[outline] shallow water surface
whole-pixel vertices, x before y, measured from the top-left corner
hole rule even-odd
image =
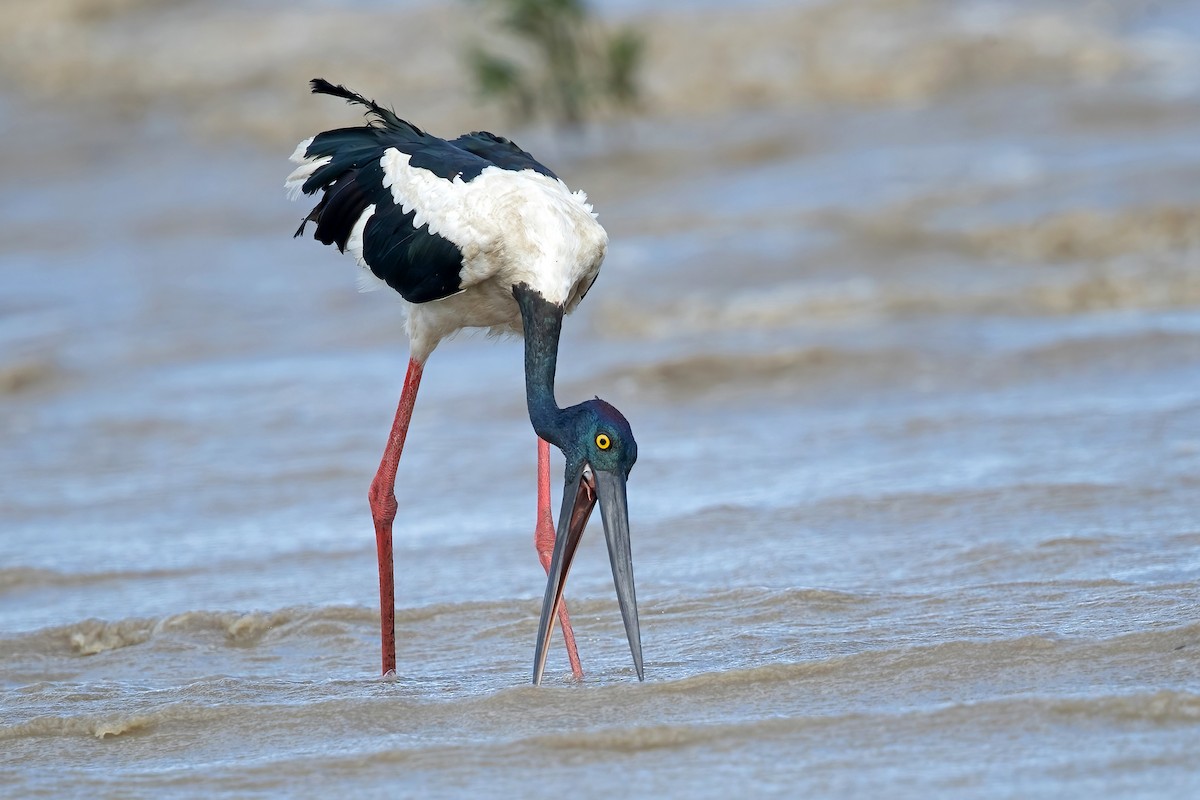
[[[601,280],[566,328],[557,396],[564,405],[599,393],[628,414],[640,444],[629,490],[647,682],[635,680],[597,520],[585,539],[566,591],[587,675],[577,684],[556,641],[542,688],[527,686],[544,578],[532,547],[535,447],[524,408],[521,344],[463,335],[431,358],[397,481],[398,678],[379,679],[375,557],[366,494],[398,396],[406,357],[400,305],[387,293],[356,294],[353,266],[326,248],[288,238],[306,209],[286,202],[281,187],[291,146],[185,136],[187,111],[169,106],[138,127],[11,97],[2,106],[13,164],[0,188],[0,774],[13,797],[64,796],[595,796],[1186,797],[1200,791],[1200,109],[1189,66],[1200,62],[1200,29],[1189,3],[1162,3],[1136,14],[1083,6],[931,2],[758,5],[711,45],[760,24],[764,51],[728,67],[733,81],[770,62],[773,30],[825,31],[830,44],[791,85],[764,69],[755,102],[719,110],[687,93],[691,74],[658,77],[668,100],[646,117],[564,147],[533,131],[530,144],[572,185],[587,188],[613,240]],[[671,64],[671,30],[697,25],[715,4],[676,4],[648,23]],[[910,57],[924,40],[928,57],[963,59],[952,77]],[[175,91],[167,75],[148,75],[138,91]]]

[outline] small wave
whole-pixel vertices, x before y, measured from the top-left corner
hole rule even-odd
[[[963,241],[974,251],[991,256],[1002,255],[1032,262],[1097,261],[1133,253],[1143,257],[1193,251],[1200,249],[1200,207],[1161,207],[1157,208],[1136,208],[1118,212],[1079,210],[1055,215],[1029,223],[983,228],[963,233]]]
[[[1094,698],[1059,700],[1050,702],[1051,710],[1060,715],[1113,718],[1125,721],[1142,721],[1158,723],[1191,723],[1200,722],[1200,695],[1187,692],[1164,690],[1145,694],[1117,695]]]
[[[924,290],[885,287],[865,277],[824,285],[798,284],[773,286],[768,289],[743,289],[716,297],[695,293],[650,306],[627,298],[603,301],[593,309],[595,327],[611,335],[614,331],[627,338],[668,338],[682,334],[745,330],[777,330],[810,325],[819,321],[867,318],[927,306],[934,301],[931,293]]]
[[[159,726],[184,723],[193,724],[241,719],[253,710],[271,710],[279,707],[271,704],[243,705],[234,703],[220,704],[200,704],[188,702],[173,702],[130,713],[87,713],[75,715],[42,715],[10,725],[0,725],[0,740],[39,737],[92,737],[104,739],[147,733]]]
[[[341,633],[348,627],[378,625],[378,614],[370,609],[351,606],[332,606],[319,608],[287,608],[269,612],[207,611],[190,611],[161,618],[135,618],[113,621],[91,619],[1,639],[0,644],[8,653],[87,656],[143,644],[159,636],[202,637],[216,635],[229,646],[247,647],[256,645],[264,639],[304,635],[324,636]]]
[[[15,568],[0,568],[0,593],[29,587],[62,585],[66,577],[63,573],[51,570],[28,567],[17,567]]]
[[[1066,340],[1013,353],[1013,361],[1027,367],[1031,366],[1060,372],[1082,364],[1148,365],[1160,360],[1178,364],[1180,358],[1200,356],[1200,336],[1187,333],[1172,333],[1157,331],[1144,331],[1116,337],[1101,337]]]
[[[287,758],[250,766],[250,773],[280,775],[294,765],[297,771],[347,775],[361,771],[365,762],[397,768],[459,769],[466,758],[475,764],[507,764],[558,758],[594,760],[608,754],[623,757],[650,751],[668,752],[697,747],[714,747],[723,752],[750,743],[797,737],[819,737],[824,745],[838,739],[857,743],[879,738],[894,743],[897,736],[935,734],[943,738],[964,730],[1023,730],[1032,723],[1048,725],[1110,720],[1147,722],[1161,725],[1194,724],[1200,717],[1200,696],[1188,692],[1163,691],[1072,699],[1024,695],[971,702],[875,710],[867,709],[824,714],[781,710],[778,715],[695,721],[667,721],[656,724],[581,726],[578,713],[569,713],[569,731],[525,734],[529,726],[518,726],[497,736],[463,743],[460,735],[448,739],[433,735],[421,742],[396,745],[366,755],[331,753],[306,757],[303,761]],[[653,685],[624,688],[621,703],[630,721],[657,715],[678,718],[680,714],[664,710],[656,701]],[[559,701],[547,698],[554,690],[520,691],[526,705],[523,710],[514,703],[503,713],[527,715],[531,704],[545,711]]]
[[[154,715],[135,714],[131,715],[118,715],[76,716],[65,717],[49,716],[38,717],[15,725],[0,727],[0,740],[30,737],[74,736],[93,736],[98,739],[104,739],[145,732],[151,729],[157,723]]]
[[[836,610],[874,602],[876,598],[870,596],[822,588],[794,588],[741,587],[724,590],[707,592],[687,597],[659,598],[646,605],[646,611],[658,617],[662,616],[695,614],[708,615],[716,608],[737,609],[740,615],[765,611],[783,617],[819,609]]]
[[[792,717],[794,718],[757,720],[751,723],[651,725],[586,731],[568,736],[537,736],[522,740],[521,745],[537,751],[553,752],[571,751],[623,753],[637,753],[649,750],[673,749],[722,741],[739,731],[760,737],[817,725],[829,724],[830,720],[812,717]]]
[[[0,366],[0,395],[10,395],[23,392],[51,382],[59,375],[59,367],[52,362],[38,361],[21,361]]]
[[[70,630],[64,632],[71,650],[78,655],[95,655],[99,653],[143,643],[149,639],[154,631],[154,623],[148,620],[128,620],[112,623],[95,620],[88,620],[72,626]]]
[[[884,380],[913,374],[922,358],[916,352],[890,348],[872,351],[817,346],[773,353],[701,353],[617,370],[605,377],[610,381],[632,382],[639,387],[673,396],[683,394],[688,395],[723,388],[733,391],[748,385],[791,385],[841,377],[858,381]]]
[[[667,694],[702,695],[716,692],[721,694],[748,689],[759,691],[769,684],[791,683],[837,676],[841,681],[856,673],[876,677],[948,663],[990,663],[997,658],[1011,658],[1019,654],[1049,653],[1062,645],[1046,637],[1027,636],[1016,639],[977,642],[962,640],[929,645],[883,649],[833,657],[820,660],[768,664],[718,672],[708,672],[654,684],[653,690]]]
[[[943,729],[960,724],[978,725],[985,719],[1012,720],[1062,716],[1149,722],[1163,724],[1200,722],[1200,695],[1188,692],[1163,690],[1155,692],[1067,699],[1025,696],[952,704],[936,709],[912,709],[874,713],[850,713],[826,716],[790,716],[732,723],[659,725],[577,732],[570,736],[540,736],[527,738],[520,743],[537,751],[572,750],[627,752],[684,747],[735,738],[765,738],[849,723]]]
[[[654,684],[652,691],[673,694],[723,692],[837,675],[840,680],[849,680],[849,676],[862,675],[865,682],[901,672],[921,674],[928,670],[953,670],[963,675],[1005,664],[1050,662],[1083,656],[1096,660],[1114,654],[1174,652],[1200,639],[1200,622],[1172,629],[1130,633],[1098,641],[1030,635],[1007,639],[983,640],[956,640],[932,644],[895,647],[836,656],[818,661],[775,663],[718,672],[708,672]]]
[[[1074,507],[1102,507],[1105,503],[1130,502],[1145,496],[1146,489],[1139,487],[1132,488],[1097,482],[1033,483],[1008,483],[985,488],[957,489],[946,491],[920,491],[842,495],[819,501],[811,507],[802,506],[801,510],[810,517],[816,511],[823,515],[845,518],[873,517],[884,514],[894,521],[920,520],[958,508],[968,509],[973,513],[992,508],[1005,509],[1019,502],[1021,507],[1052,510]],[[961,424],[960,420],[940,418],[918,421],[914,424],[924,430],[935,430],[944,425],[954,426]]]
[[[715,395],[785,388],[792,390],[840,388],[857,390],[884,384],[906,385],[916,378],[937,385],[1010,383],[1091,370],[1109,366],[1148,369],[1166,367],[1200,355],[1200,337],[1193,333],[1141,330],[1119,335],[1066,339],[1010,351],[1002,351],[987,359],[976,354],[923,351],[898,347],[863,348],[816,346],[769,352],[707,352],[614,368],[603,379],[649,395],[670,398],[708,394]]]
[[[1158,263],[1200,250],[1200,207],[1190,206],[1135,207],[1114,211],[1081,209],[1049,214],[1031,221],[955,229],[930,227],[928,208],[900,206],[871,214],[848,214],[844,212],[820,212],[815,221],[840,231],[853,241],[894,252],[940,251],[990,259],[1003,259],[1037,264],[1056,263],[1109,263],[1133,254],[1144,262]],[[1177,277],[1190,285],[1193,270],[1181,268]]]
[[[160,618],[151,617],[116,620],[88,619],[67,625],[44,628],[36,631],[0,638],[0,650],[12,654],[37,654],[67,656],[92,656],[100,653],[143,644],[160,637],[211,640],[215,638],[230,647],[254,647],[266,641],[275,642],[294,637],[328,638],[376,631],[379,623],[378,610],[361,606],[328,606],[324,607],[291,607],[270,611],[188,611]],[[395,617],[398,625],[414,625],[446,615],[473,614],[502,619],[515,616],[536,618],[537,606],[533,601],[502,600],[436,604],[413,608],[398,608]],[[576,602],[579,613],[601,613],[609,608],[604,600]]]
[[[45,588],[79,587],[101,583],[126,580],[170,578],[190,574],[194,570],[175,570],[167,569],[138,571],[118,570],[89,573],[74,573],[34,567],[10,567],[0,569],[0,595],[6,592]]]
[[[985,285],[902,283],[857,279],[838,286],[779,285],[768,290],[745,289],[718,298],[697,293],[650,306],[628,300],[603,302],[595,310],[594,325],[608,333],[617,332],[623,337],[667,339],[683,335],[746,330],[777,330],[801,328],[829,320],[835,321],[946,314],[1072,315],[1117,310],[1167,310],[1200,305],[1200,274],[1194,259],[1066,266],[1044,274],[1019,276]],[[823,348],[813,348],[805,360],[814,366],[830,356]]]

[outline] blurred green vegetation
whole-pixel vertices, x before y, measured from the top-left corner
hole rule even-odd
[[[471,44],[465,53],[478,93],[483,99],[502,103],[514,120],[523,121],[544,117],[564,128],[581,128],[592,115],[603,110],[627,113],[636,109],[640,96],[638,78],[644,55],[644,36],[627,26],[608,31],[594,20],[585,0],[473,0],[497,18],[497,42]]]

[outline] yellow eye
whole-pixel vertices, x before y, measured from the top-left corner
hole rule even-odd
[[[607,450],[611,445],[611,441],[608,435],[601,433],[596,436],[595,443],[600,450]]]

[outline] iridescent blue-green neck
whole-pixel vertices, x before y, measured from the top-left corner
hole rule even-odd
[[[557,404],[554,393],[554,384],[564,308],[547,300],[525,284],[519,284],[513,291],[522,315],[525,345],[525,374],[528,412],[535,432],[543,439],[563,450],[569,434],[568,415]]]
[[[617,409],[597,397],[566,408],[559,408],[555,398],[554,387],[559,343],[564,309],[523,284],[515,287],[513,291],[522,315],[525,340],[525,363],[527,404],[531,423],[538,436],[559,448],[565,459],[565,474],[568,481],[577,480],[584,466],[590,464],[594,469],[615,472],[626,477],[637,458],[637,446],[628,422]]]

